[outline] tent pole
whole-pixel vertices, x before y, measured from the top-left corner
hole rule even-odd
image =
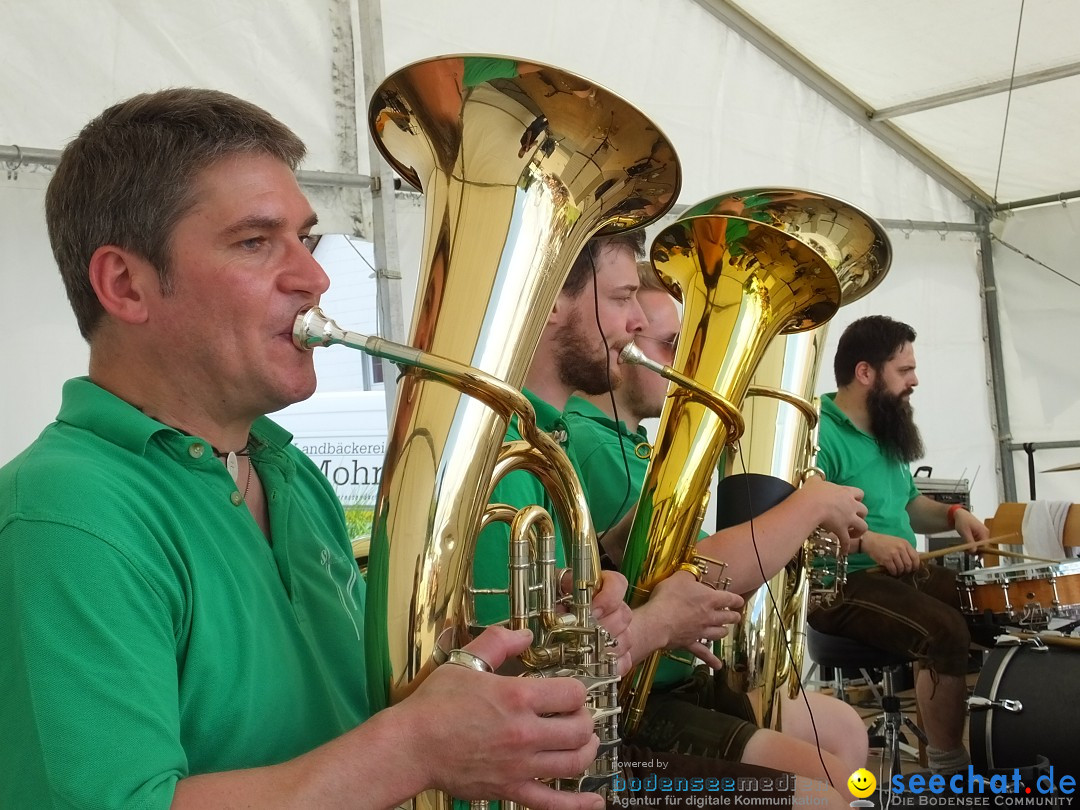
[[[48,168],[55,167],[59,162],[61,150],[0,144],[0,167],[16,175],[22,167],[36,166]],[[368,176],[351,173],[305,170],[296,171],[297,182],[303,187],[368,188],[373,181]]]
[[[989,378],[995,418],[993,427],[996,441],[999,472],[999,496],[1002,501],[1014,503],[1017,499],[1016,482],[1003,359],[997,288],[995,278],[990,229],[990,216],[983,211],[976,211],[976,221],[980,228],[979,268],[982,291],[984,322],[988,359]]]
[[[397,342],[406,342],[402,308],[400,257],[398,246],[394,173],[377,149],[371,137],[366,137],[372,181],[370,188],[373,232],[372,237],[376,270],[379,335]],[[358,0],[358,26],[360,35],[364,101],[362,114],[366,116],[367,98],[386,76],[381,11],[381,0]],[[393,412],[396,393],[396,367],[383,359],[383,377],[387,420]]]

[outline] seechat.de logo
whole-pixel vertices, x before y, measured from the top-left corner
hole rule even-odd
[[[851,808],[873,806],[873,802],[865,801],[875,790],[877,786],[875,775],[865,768],[861,768],[849,776],[847,784],[850,793],[858,798],[850,804]]]

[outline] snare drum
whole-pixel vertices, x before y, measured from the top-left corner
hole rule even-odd
[[[957,575],[961,609],[966,615],[979,616],[989,612],[999,618],[1026,625],[1044,624],[1051,618],[1080,618],[1080,560],[1070,560],[1057,563],[1030,563],[971,570]]]
[[[1039,650],[1026,645],[995,648],[990,652],[978,678],[971,701],[969,739],[973,768],[981,773],[1034,765],[1040,755],[1045,756],[1058,773],[1080,774],[1080,749],[1075,740],[1076,731],[1080,726],[1080,705],[1072,697],[1080,680],[1080,651],[1056,646]],[[980,708],[978,698],[982,698],[994,705]]]

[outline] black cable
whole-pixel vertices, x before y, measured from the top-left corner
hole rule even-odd
[[[814,742],[820,762],[828,784],[835,788],[836,784],[824,760],[820,738],[801,676],[790,645],[785,637],[784,648],[791,665],[793,675],[797,680],[814,736]],[[769,604],[780,628],[786,629],[776,599],[764,570],[759,548],[757,543],[753,516],[749,521],[752,545],[758,565],[758,569],[769,598]],[[739,459],[746,484],[747,512],[752,516],[757,513],[753,507],[750,481],[739,443],[735,442],[733,449]]]
[[[1017,62],[1025,0],[1021,0],[1014,46],[1014,52],[1006,100],[1006,108],[1003,123],[1003,128],[999,150],[999,155],[993,197],[996,203],[1000,179],[1005,143],[1015,79]]]
[[[628,508],[632,500],[632,483],[631,476],[626,448],[618,428],[620,422],[611,374],[610,362],[606,359],[610,356],[610,348],[600,320],[597,270],[590,250],[589,259],[592,276],[593,286],[594,320],[604,348],[605,366],[605,372],[607,384],[607,393],[611,404],[613,417],[616,425],[616,430],[619,440],[620,453],[623,463],[625,482],[624,496],[619,508],[614,511],[608,525],[601,531],[597,531],[598,542],[622,519],[624,510]]]

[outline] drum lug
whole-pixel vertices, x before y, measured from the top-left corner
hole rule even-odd
[[[972,696],[967,699],[967,705],[970,711],[988,711],[994,708],[998,708],[1011,713],[1019,713],[1023,711],[1022,701],[1011,699],[991,700],[987,698],[976,696]]]
[[[1037,636],[1033,636],[1025,638],[1009,634],[1004,634],[995,637],[994,641],[995,647],[1014,647],[1025,646],[1030,648],[1032,652],[1043,653],[1047,653],[1049,648],[1043,640]]]

